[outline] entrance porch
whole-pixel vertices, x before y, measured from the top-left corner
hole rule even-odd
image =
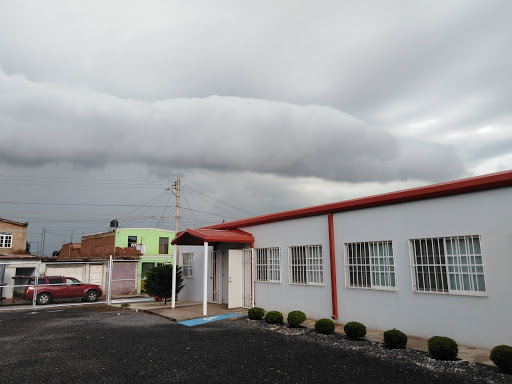
[[[254,287],[253,282],[253,249],[254,239],[251,234],[237,229],[227,230],[199,229],[187,229],[186,231],[180,232],[172,242],[173,245],[202,246],[197,248],[201,252],[195,252],[198,268],[194,271],[195,277],[202,280],[202,295],[203,317],[208,315],[208,302],[218,304],[227,304],[228,309],[252,307]],[[174,281],[176,281],[176,263],[174,262],[177,258],[176,247],[174,247],[175,251],[173,258],[173,271]],[[171,307],[175,309],[175,286],[173,288]],[[199,294],[199,286],[196,281],[194,293]],[[213,247],[213,252],[209,252],[209,247]]]

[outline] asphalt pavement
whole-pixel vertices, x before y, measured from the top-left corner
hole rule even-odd
[[[455,362],[435,362],[421,352],[408,350],[396,353],[370,341],[350,342],[340,335],[320,335],[310,329],[291,329],[248,320],[244,317],[221,321],[193,327],[186,327],[161,317],[104,306],[89,306],[46,310],[6,312],[0,313],[0,383],[253,383],[432,383],[436,382],[459,383],[479,383],[483,382],[512,383],[512,376],[500,374],[496,368],[463,361]]]

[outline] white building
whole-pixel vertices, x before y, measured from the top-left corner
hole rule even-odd
[[[303,310],[310,319],[330,317],[336,322],[360,321],[370,328],[384,330],[396,328],[411,336],[430,337],[435,335],[448,336],[465,345],[490,348],[499,344],[512,344],[512,182],[512,170],[488,175],[369,197],[249,218],[198,229],[189,229],[178,234],[172,244],[181,244],[180,250],[185,276],[185,287],[180,294],[180,300],[226,303],[231,307],[256,306],[285,313],[294,310]]]

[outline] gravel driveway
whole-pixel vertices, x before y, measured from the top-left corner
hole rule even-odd
[[[309,329],[289,329],[284,326],[272,326],[260,321],[251,321],[244,318],[216,322],[194,327],[186,327],[156,316],[101,306],[17,312],[0,313],[0,383],[213,383],[431,383],[436,382],[459,383],[512,383],[512,376],[500,374],[496,368],[461,361],[451,362],[438,362],[429,358],[423,353],[410,350],[402,351],[387,350],[379,344],[366,341],[353,342],[340,335],[320,335]]]

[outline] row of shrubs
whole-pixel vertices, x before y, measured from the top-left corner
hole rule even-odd
[[[440,336],[433,336],[428,341],[428,350],[431,357],[438,360],[455,360],[458,353],[458,347],[456,342],[451,338]],[[507,373],[512,373],[512,346],[501,345],[493,348],[490,355],[491,361],[502,370]],[[384,342],[385,346],[391,349],[405,349],[407,344],[408,338],[404,333],[396,329],[392,329],[384,332]],[[263,308],[255,307],[248,310],[248,318],[254,320],[260,320],[264,317],[266,322],[272,324],[283,324],[283,316],[281,312],[275,311],[270,311],[266,314]],[[347,336],[352,339],[360,339],[366,335],[366,328],[362,323],[353,321],[345,324],[344,331]],[[322,334],[330,334],[334,333],[335,325],[331,319],[325,318],[315,321],[315,330]],[[288,314],[287,320],[290,327],[299,327],[306,319],[306,315],[301,311],[293,311]]]

